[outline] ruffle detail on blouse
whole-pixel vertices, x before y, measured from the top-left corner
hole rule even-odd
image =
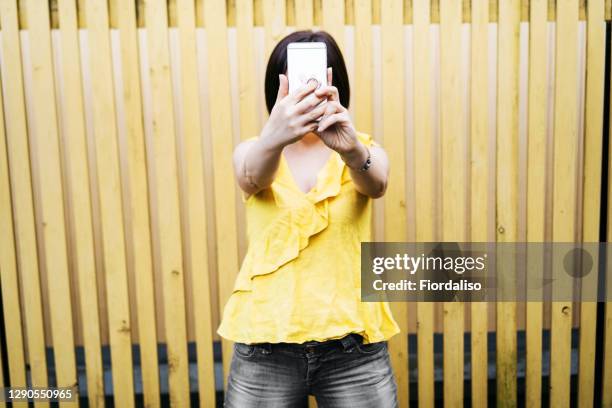
[[[341,180],[344,164],[340,157],[334,151],[329,170],[322,174],[316,188],[306,194],[302,193],[302,199],[299,205],[286,208],[261,233],[256,235],[250,245],[235,283],[233,292],[251,290],[252,281],[255,277],[275,272],[284,265],[298,257],[300,252],[308,246],[310,238],[327,228],[329,220],[329,210],[328,199],[336,196],[340,193],[341,185]]]

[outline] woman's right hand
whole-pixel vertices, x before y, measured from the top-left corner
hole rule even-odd
[[[317,119],[325,113],[326,104],[316,107],[323,99],[313,94],[317,84],[311,84],[297,90],[292,94],[288,95],[288,81],[286,75],[279,75],[280,83],[276,102],[258,140],[248,140],[240,143],[234,151],[233,159],[235,172],[239,186],[246,193],[247,197],[271,185],[274,180],[279,164],[282,151],[285,146],[295,142],[318,127]]]
[[[279,77],[279,88],[276,101],[268,120],[262,130],[261,137],[268,139],[278,146],[283,147],[292,143],[300,139],[306,134],[315,130],[318,125],[317,119],[323,115],[325,111],[325,103],[321,106],[317,107],[324,99],[317,96],[312,92],[316,89],[316,83],[310,83],[288,95],[288,80],[286,76],[282,74]]]

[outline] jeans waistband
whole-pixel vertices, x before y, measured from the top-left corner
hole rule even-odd
[[[333,348],[337,348],[339,347],[346,350],[350,349],[359,344],[363,344],[363,337],[360,335],[355,333],[351,333],[341,338],[319,342],[320,341],[309,341],[302,343],[257,343],[253,345],[257,347],[265,353],[271,353],[273,349],[280,349],[300,353],[312,351],[313,352],[318,352]]]

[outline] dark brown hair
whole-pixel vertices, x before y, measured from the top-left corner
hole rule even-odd
[[[324,31],[318,31],[307,30],[294,32],[286,36],[276,45],[271,54],[267,65],[265,77],[265,96],[268,112],[270,113],[275,103],[278,91],[280,74],[285,74],[287,69],[287,45],[292,42],[325,42],[327,50],[327,66],[332,68],[332,83],[338,90],[341,105],[347,108],[349,107],[350,93],[350,88],[348,76],[344,60],[341,52],[337,44],[331,35]]]

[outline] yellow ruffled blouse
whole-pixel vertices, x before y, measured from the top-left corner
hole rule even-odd
[[[301,343],[308,341],[322,341],[339,338],[351,333],[361,334],[367,344],[388,339],[400,331],[387,302],[360,302],[360,242],[371,240],[371,223],[372,199],[356,191],[348,169],[337,152],[332,151],[331,156],[318,175],[315,187],[306,194],[297,186],[282,155],[275,180],[270,187],[250,196],[245,201],[247,226],[248,249],[230,297],[224,308],[222,320],[217,333],[227,339],[243,343],[278,342]],[[375,144],[370,135],[358,133],[359,139],[367,146]]]

